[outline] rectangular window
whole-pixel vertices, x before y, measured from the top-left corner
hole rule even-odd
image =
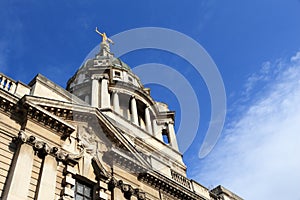
[[[81,182],[76,181],[75,188],[75,200],[90,200],[94,199],[92,197],[92,187],[89,185],[87,185]]]
[[[116,77],[121,77],[121,72],[117,71],[115,71],[114,74]]]

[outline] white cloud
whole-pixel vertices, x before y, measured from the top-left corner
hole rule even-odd
[[[295,56],[291,57],[291,61],[294,62],[299,62],[300,60],[300,52],[297,52],[297,54]]]
[[[256,81],[268,77],[265,82],[263,92],[257,92],[249,96],[252,98],[259,94],[243,113],[238,114],[239,118],[235,121],[228,125],[224,132],[224,136],[213,151],[206,159],[204,167],[196,178],[200,182],[204,182],[215,185],[222,184],[246,199],[252,200],[281,199],[300,199],[300,133],[300,51],[296,55],[291,58],[289,63],[279,62],[275,64],[269,63],[268,69],[264,69],[260,72]],[[256,80],[252,80],[254,85]]]

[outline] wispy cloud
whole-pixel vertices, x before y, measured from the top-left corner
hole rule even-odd
[[[223,137],[214,150],[206,159],[205,166],[195,178],[201,182],[211,185],[221,184],[239,194],[246,199],[252,200],[281,199],[300,199],[300,192],[299,188],[300,182],[300,155],[299,157],[300,148],[300,52],[299,52],[288,61],[278,61],[274,63],[269,62],[263,65],[262,69],[259,73],[252,76],[248,82],[254,85],[261,81],[264,83],[259,85],[263,91],[255,91],[251,93],[247,91],[250,97],[254,99],[242,113],[237,113],[238,119],[228,124],[225,129]]]

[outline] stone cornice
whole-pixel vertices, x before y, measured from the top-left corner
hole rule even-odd
[[[116,149],[112,149],[112,150],[104,154],[104,161],[112,165],[116,165],[131,173],[138,175],[138,179],[163,191],[168,194],[180,199],[195,200],[208,200],[203,196],[198,195],[194,192],[189,179],[185,178],[185,181],[183,182],[178,181],[175,176],[174,180],[173,180],[157,172],[150,169],[151,168],[146,168],[142,166],[137,162],[133,158],[133,156],[130,157],[130,154],[122,152]]]
[[[136,96],[136,100],[137,99],[144,102],[145,103],[151,106],[155,105],[155,102],[150,95],[145,92],[144,90],[132,85],[125,82],[119,81],[121,82],[117,82],[117,84],[112,84],[109,86],[109,90],[112,92],[114,91],[118,91],[121,93],[128,94],[126,95],[132,96],[132,95]],[[153,110],[157,113],[155,114],[159,114],[158,110],[156,109]],[[145,101],[146,99],[146,103]]]
[[[70,135],[75,129],[74,127],[63,120],[47,111],[40,107],[34,104],[27,100],[25,95],[22,99],[20,99],[4,91],[0,90],[0,110],[10,115],[14,115],[14,119],[20,118],[16,121],[19,121],[19,123],[21,123],[27,120],[28,118],[33,120],[38,123],[40,123],[44,126],[50,129],[55,130],[62,138],[66,138],[70,136]],[[7,93],[8,94],[3,94],[3,93]]]
[[[229,197],[231,198],[229,199],[239,200],[243,200],[242,198],[232,192],[220,185],[210,191],[212,192],[212,193],[218,196],[221,195],[225,195]]]
[[[20,104],[21,107],[23,111],[23,113],[25,113],[27,117],[27,119],[29,118],[36,122],[41,124],[46,127],[56,131],[61,137],[63,140],[71,135],[71,133],[75,131],[75,127],[56,116],[47,111],[39,106],[34,104],[27,100],[26,96],[21,99]]]
[[[105,162],[112,166],[115,165],[116,165],[122,168],[131,173],[133,173],[137,174],[142,172],[146,172],[149,168],[146,168],[143,166],[135,159],[136,155],[134,155],[130,152],[123,152],[115,148],[114,148],[109,151],[105,153],[104,154],[103,158]]]
[[[2,90],[0,90],[0,110],[4,111],[5,112],[12,112],[12,110],[15,110],[17,102],[18,102],[19,98],[16,97],[10,93],[6,91]]]
[[[53,146],[35,136],[31,135],[30,136],[25,133],[26,132],[21,130],[18,135],[18,136],[13,138],[13,142],[16,144],[21,144],[25,143],[32,146],[34,150],[38,152],[40,156],[52,155],[52,156],[56,157],[57,160],[65,162],[75,162],[83,156],[83,149],[80,153],[76,154],[70,153],[64,150],[59,147]]]
[[[195,193],[190,189],[188,189],[173,180],[166,177],[157,172],[153,171],[149,171],[144,173],[140,173],[138,177],[139,180],[144,182],[169,194],[179,199],[194,200],[208,200],[207,198],[200,196]]]
[[[129,141],[124,137],[122,133],[118,128],[114,126],[112,122],[107,119],[107,118],[99,109],[88,106],[80,105],[75,105],[66,102],[50,101],[50,103],[45,100],[41,99],[38,103],[39,105],[48,110],[47,112],[51,112],[53,116],[53,114],[59,115],[62,119],[60,120],[72,120],[104,124],[106,125],[101,127],[106,130],[106,135],[111,141],[113,143],[119,148],[132,153],[139,162],[139,163],[149,169],[150,164],[146,161]],[[32,99],[33,97],[28,96],[27,99]],[[68,114],[61,114],[63,113],[70,113]]]
[[[134,144],[131,144],[115,126],[97,109],[96,111],[96,115],[98,118],[100,120],[105,123],[106,127],[109,131],[110,134],[111,132],[111,136],[121,143],[125,148],[125,150],[126,150],[130,151],[141,164],[147,168],[151,167],[151,166],[140,154],[133,145]]]

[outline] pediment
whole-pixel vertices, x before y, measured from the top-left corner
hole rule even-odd
[[[133,141],[126,137],[124,133],[119,129],[112,124],[98,109],[93,116],[89,118],[89,122],[84,125],[79,125],[80,127],[78,130],[78,137],[80,140],[82,145],[84,145],[87,151],[109,165],[114,165],[118,164],[119,166],[131,171],[135,169],[145,170],[150,168],[150,164],[145,156],[134,147]],[[130,168],[129,165],[133,165]]]
[[[26,96],[26,100],[39,108],[40,112],[59,118],[63,122],[73,125],[77,129],[76,137],[80,144],[85,150],[88,153],[101,161],[103,156],[105,157],[105,161],[109,164],[117,164],[115,163],[123,164],[117,159],[133,161],[134,166],[142,169],[149,169],[151,165],[147,160],[146,156],[144,155],[136,149],[132,141],[106,117],[99,109],[84,105],[73,104],[68,102],[64,102],[51,99],[30,96]]]

